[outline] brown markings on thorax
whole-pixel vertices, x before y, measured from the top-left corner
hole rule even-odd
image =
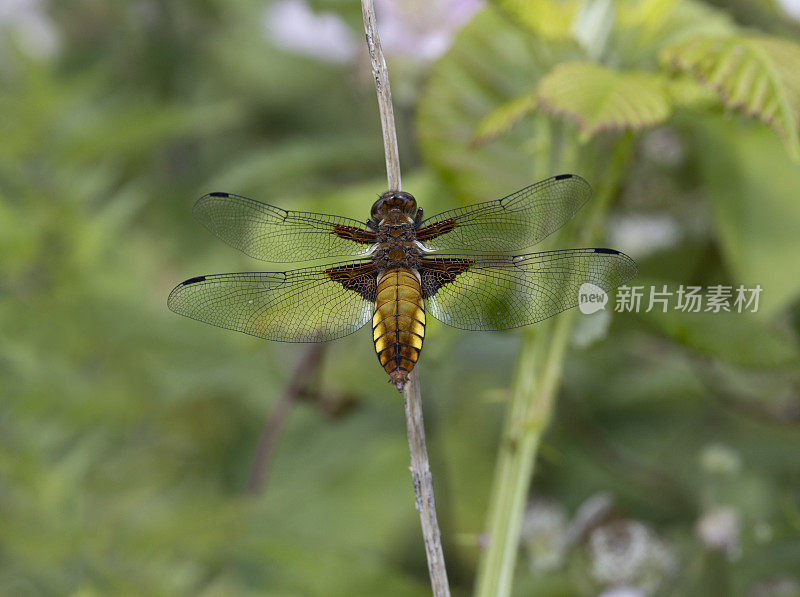
[[[406,223],[405,224],[386,226],[379,226],[376,231],[377,243],[372,258],[380,272],[400,267],[410,269],[415,269],[421,257],[420,251],[415,242],[414,230],[412,224]]]
[[[422,210],[418,208],[415,198],[409,193],[391,190],[382,194],[372,207],[367,230],[358,227],[341,224],[333,224],[333,234],[340,238],[367,245],[377,245],[372,257],[381,269],[388,269],[392,267],[416,267],[421,255],[416,241],[425,242],[452,231],[459,226],[454,217],[420,228]]]

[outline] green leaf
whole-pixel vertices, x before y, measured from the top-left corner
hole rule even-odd
[[[574,60],[582,53],[574,43],[546,42],[532,36],[490,5],[459,32],[450,50],[436,62],[421,97],[417,113],[416,130],[424,158],[444,179],[464,202],[482,201],[514,191],[550,174],[546,167],[549,148],[546,143],[536,143],[545,126],[531,118],[524,118],[494,142],[477,146],[473,143],[480,123],[493,113],[531,91],[541,77],[559,61]],[[453,205],[429,205],[425,208],[433,211]]]
[[[479,145],[493,140],[510,130],[513,125],[535,109],[537,101],[534,93],[528,92],[500,106],[483,119],[478,124],[473,144]]]
[[[776,315],[800,295],[800,277],[796,268],[797,257],[800,253],[800,170],[783,149],[778,139],[764,125],[740,118],[731,120],[715,117],[699,121],[695,117],[680,126],[690,128],[696,144],[697,163],[704,186],[711,202],[712,216],[723,257],[737,281],[748,287],[760,284],[763,288],[759,313],[767,317]]]
[[[623,0],[618,3],[617,29],[612,38],[614,45],[612,50],[613,58],[621,65],[634,65],[639,68],[657,66],[659,52],[664,48],[698,36],[717,36],[734,34],[735,26],[731,18],[724,12],[701,2],[693,0]]]
[[[523,25],[539,36],[551,39],[564,39],[570,37],[573,22],[581,6],[581,0],[538,0],[534,2],[530,0],[500,0],[499,5],[515,17]]]
[[[662,54],[662,62],[679,70],[689,72],[705,84],[715,90],[725,105],[739,110],[766,123],[774,129],[782,139],[793,158],[800,160],[800,143],[798,114],[800,114],[800,46],[787,40],[762,36],[736,36],[727,38],[697,38],[666,48]]]
[[[566,116],[576,122],[586,138],[592,137],[605,130],[637,130],[663,122],[670,114],[671,108],[664,82],[660,77],[648,73],[627,71],[621,72],[588,62],[562,63],[540,81],[537,91],[537,97],[542,108],[549,112]]]

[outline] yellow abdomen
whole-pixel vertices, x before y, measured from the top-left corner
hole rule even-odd
[[[399,390],[403,388],[420,355],[425,331],[425,312],[420,283],[413,271],[406,269],[392,269],[385,272],[378,282],[373,320],[373,336],[376,352],[380,362]]]

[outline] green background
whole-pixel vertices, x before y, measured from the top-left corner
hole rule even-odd
[[[362,46],[353,61],[337,64],[278,47],[264,32],[264,3],[249,1],[69,1],[42,3],[39,9],[58,39],[54,52],[42,54],[13,23],[0,24],[0,593],[7,595],[427,595],[428,579],[411,485],[402,401],[378,365],[366,329],[329,346],[280,433],[263,493],[245,493],[262,424],[282,395],[305,346],[267,342],[181,318],[165,309],[166,295],[180,280],[207,273],[280,269],[253,261],[210,236],[191,216],[192,202],[207,191],[230,191],[284,207],[366,219],[371,202],[385,189],[383,153],[375,95]],[[567,359],[555,414],[539,455],[516,576],[516,595],[594,595],[620,584],[643,587],[647,594],[792,595],[800,584],[800,377],[797,338],[800,328],[800,168],[773,131],[718,105],[702,112],[679,108],[666,124],[640,132],[608,218],[668,216],[677,234],[670,246],[644,249],[623,235],[602,236],[602,244],[626,251],[639,262],[641,285],[763,285],[758,314],[613,313],[608,327],[580,319]],[[450,51],[434,62],[387,51],[395,96],[404,184],[429,214],[475,201],[498,198],[550,172],[537,153],[536,113],[525,118],[498,141],[471,145],[479,121],[504,102],[533,87],[545,68],[535,60],[544,44],[509,12],[490,6],[461,31]],[[522,334],[462,332],[431,322],[420,369],[437,502],[453,593],[466,596],[473,583],[500,431]],[[595,527],[626,535],[641,527],[664,554],[636,569],[625,582],[604,580]],[[799,28],[770,4],[717,0],[715,12],[734,23],[799,41]],[[601,517],[566,546],[561,545],[579,507],[601,492],[607,502]],[[697,530],[721,511],[737,522],[724,550],[709,545]],[[321,0],[311,7],[338,15],[362,43],[358,3]],[[580,55],[578,47],[552,47],[551,62]]]

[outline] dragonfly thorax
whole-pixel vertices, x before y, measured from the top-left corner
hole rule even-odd
[[[371,219],[374,224],[381,226],[397,226],[405,224],[414,224],[418,210],[417,204],[415,199],[411,194],[401,191],[391,190],[382,194],[378,200],[374,203],[371,209]]]
[[[412,243],[380,243],[372,255],[375,265],[381,270],[385,270],[395,268],[415,268],[419,262],[420,258],[420,252],[416,245]]]

